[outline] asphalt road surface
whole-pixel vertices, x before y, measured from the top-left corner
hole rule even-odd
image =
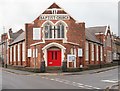
[[[2,71],[2,77],[0,73],[0,78],[2,78],[2,89],[104,89],[109,86],[109,87],[117,83],[118,81],[118,69],[116,69],[118,68],[114,69],[98,73],[91,74],[75,75],[62,75],[64,76],[60,75],[56,76],[55,75],[47,76],[43,76],[32,74],[34,75],[24,75],[16,74],[4,71]]]

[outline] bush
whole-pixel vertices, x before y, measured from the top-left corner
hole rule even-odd
[[[42,61],[41,63],[40,72],[44,73],[45,71],[46,73],[45,61]]]
[[[67,61],[64,61],[62,64],[62,71],[65,72],[67,71]]]

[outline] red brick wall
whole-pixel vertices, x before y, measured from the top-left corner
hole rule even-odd
[[[83,48],[83,58],[80,59],[81,61],[82,59],[83,64],[85,63],[84,60],[85,62],[84,55],[84,49],[85,49],[84,47],[85,43],[85,39],[86,39],[84,35],[85,35],[85,24],[83,23],[75,23],[75,21],[71,19],[69,20],[65,20],[64,23],[65,21],[68,25],[67,32],[67,38],[69,42],[71,42],[79,44],[80,45],[75,47]],[[41,21],[37,18],[34,23],[35,24],[26,24],[25,27],[25,33],[26,37],[25,35],[26,45],[26,60],[27,66],[31,66],[32,67],[34,66],[33,61],[34,63],[34,58],[27,58],[27,49],[29,49],[31,44],[36,43],[41,41],[43,40],[33,41],[33,27],[42,27],[40,26],[44,23],[42,22],[46,22],[44,21],[45,20]],[[37,65],[38,67],[40,66],[40,62],[43,58],[43,53],[41,53],[42,51],[41,49],[46,45],[52,42],[54,42],[58,43],[62,45],[66,48],[67,48],[65,55],[65,58],[67,58],[67,54],[69,53],[71,46],[73,46],[72,44],[68,44],[64,43],[64,45],[62,40],[47,40],[46,39],[45,44],[41,44],[37,46],[39,50],[38,51]],[[79,58],[77,56],[77,67],[79,67],[79,62]],[[51,21],[54,23],[55,23],[58,21],[56,20]],[[31,59],[31,63],[30,61]]]

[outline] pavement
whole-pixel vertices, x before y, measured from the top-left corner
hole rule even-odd
[[[2,68],[2,71],[4,71],[12,73],[19,75],[38,75],[45,76],[49,75],[47,76],[56,75],[78,75],[91,74],[98,73],[110,70],[118,68],[118,66],[113,66],[111,67],[103,68],[91,70],[82,71],[78,72],[62,72],[48,73],[36,73],[24,71],[16,70],[14,69]]]
[[[120,81],[118,81],[118,82],[108,87],[110,89],[118,89],[120,91]]]

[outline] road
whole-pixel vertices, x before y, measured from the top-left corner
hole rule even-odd
[[[54,76],[56,75],[43,76],[32,74],[34,75],[24,75],[16,74],[4,71],[2,71],[2,89],[104,89],[109,86],[111,86],[117,83],[118,81],[118,69],[116,68],[114,69],[103,72],[91,74],[75,75],[62,75]]]

